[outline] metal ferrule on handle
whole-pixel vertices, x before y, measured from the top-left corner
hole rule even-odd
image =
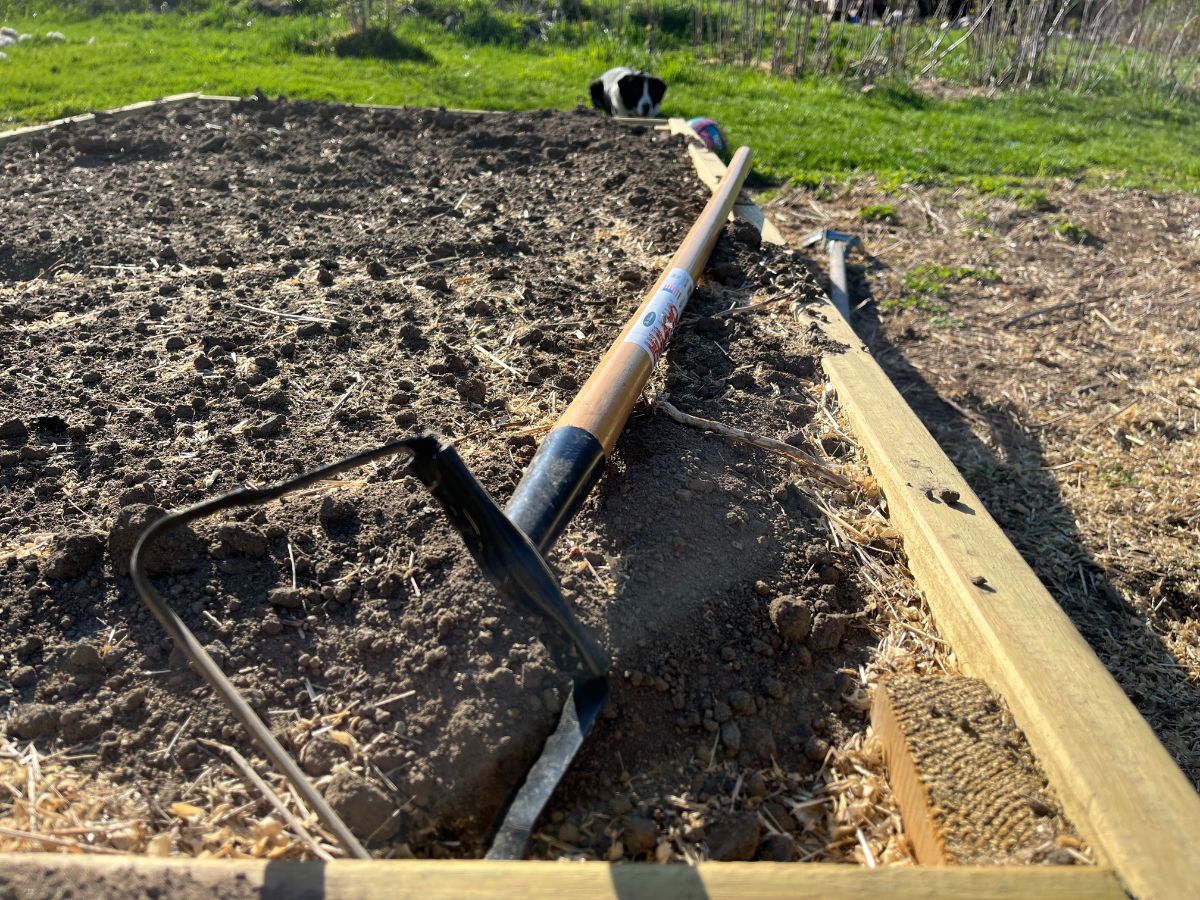
[[[597,480],[662,352],[727,221],[750,168],[751,151],[744,146],[735,153],[725,176],[665,269],[578,394],[540,446],[505,511],[539,549],[548,550]]]

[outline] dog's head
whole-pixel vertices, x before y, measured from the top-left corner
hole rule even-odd
[[[590,91],[593,104],[596,108],[617,116],[656,117],[668,85],[663,80],[647,72],[626,67],[616,67],[609,70],[590,84]]]
[[[642,71],[636,71],[624,75],[618,80],[617,85],[625,108],[632,115],[643,117],[656,117],[668,85],[660,78]]]

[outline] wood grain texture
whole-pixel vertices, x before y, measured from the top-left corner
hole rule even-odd
[[[889,779],[903,818],[905,831],[920,863],[967,865],[1071,864],[1075,861],[1067,847],[1075,845],[1076,832],[1064,818],[1059,803],[1010,713],[983,681],[960,675],[895,673],[875,688],[871,720],[882,745]]]
[[[1123,900],[1125,895],[1111,874],[1097,869],[1062,867],[958,868],[863,868],[830,864],[747,863],[705,863],[693,868],[681,865],[480,861],[377,861],[287,862],[78,857],[46,854],[0,854],[0,882],[16,888],[45,884],[52,875],[76,877],[95,896],[138,896],[132,890],[120,895],[113,888],[169,883],[170,896],[189,897],[208,891],[218,896],[339,900],[589,900],[742,900],[748,898],[803,900],[858,900],[865,897],[886,897],[895,900],[1029,900]]]
[[[1200,845],[1200,798],[1147,724],[849,326],[829,303],[803,313],[848,350],[826,355],[822,362],[886,499],[891,520],[901,531],[911,570],[926,597],[941,635],[949,641],[965,673],[982,679],[1005,699],[1062,801],[1068,815],[1101,859],[1111,866],[1133,894],[1143,898],[1200,897],[1200,873],[1191,856]],[[703,148],[691,148],[701,179],[720,176],[720,160]],[[944,487],[958,491],[961,500],[951,507],[933,498]]]
[[[875,690],[871,711],[871,725],[883,748],[888,780],[902,819],[903,828],[918,862],[924,865],[943,865],[948,862],[944,842],[936,826],[933,802],[925,785],[892,704],[885,685],[880,685]]]

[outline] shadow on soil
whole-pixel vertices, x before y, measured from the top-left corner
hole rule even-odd
[[[676,866],[643,865],[639,866],[610,866],[608,872],[616,898],[640,898],[662,894],[703,900],[709,896],[699,871],[693,866]],[[325,862],[315,861],[299,863],[294,861],[272,861],[266,865],[259,897],[263,900],[321,900],[327,895]],[[352,886],[343,883],[339,895]],[[231,891],[224,896],[242,896],[237,891]]]
[[[1200,700],[1200,694],[1140,612],[1123,597],[1102,565],[1089,553],[1072,512],[1062,496],[1036,433],[1024,428],[1010,409],[976,400],[968,408],[944,400],[885,335],[873,303],[855,311],[852,323],[870,351],[1027,561],[1193,783],[1200,784],[1200,758],[1182,737],[1190,728],[1183,720]],[[1172,708],[1153,701],[1151,678],[1169,681],[1168,695],[1187,701]],[[871,295],[862,267],[848,267],[856,304]],[[976,436],[968,416],[987,429],[991,446]],[[1024,510],[1014,511],[1013,501],[1019,494]]]

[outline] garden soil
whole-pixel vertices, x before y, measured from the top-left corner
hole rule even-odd
[[[134,592],[126,567],[134,539],[159,514],[245,484],[266,485],[402,435],[432,430],[450,439],[500,503],[707,200],[677,136],[614,125],[589,112],[480,115],[338,107],[257,99],[233,105],[183,104],[132,119],[98,119],[0,146],[0,497],[0,701],[8,737],[128,790],[161,814],[187,818],[231,746],[252,757],[251,743],[163,634]],[[715,858],[794,858],[803,821],[770,800],[787,780],[816,773],[834,746],[865,730],[865,703],[846,703],[871,643],[857,564],[834,546],[807,483],[781,460],[673,422],[641,403],[597,490],[551,555],[569,600],[614,658],[612,700],[539,828],[535,854],[676,859],[679,844],[662,849],[664,828],[692,810],[681,839]],[[478,856],[492,823],[556,721],[572,664],[551,626],[507,605],[485,582],[436,505],[398,461],[366,467],[272,504],[201,522],[163,542],[150,559],[158,587],[354,829],[378,855]],[[800,444],[823,387],[814,335],[788,317],[717,314],[771,295],[809,303],[817,288],[798,257],[730,225],[650,389],[685,411]],[[810,449],[837,463],[853,450],[837,440]]]

